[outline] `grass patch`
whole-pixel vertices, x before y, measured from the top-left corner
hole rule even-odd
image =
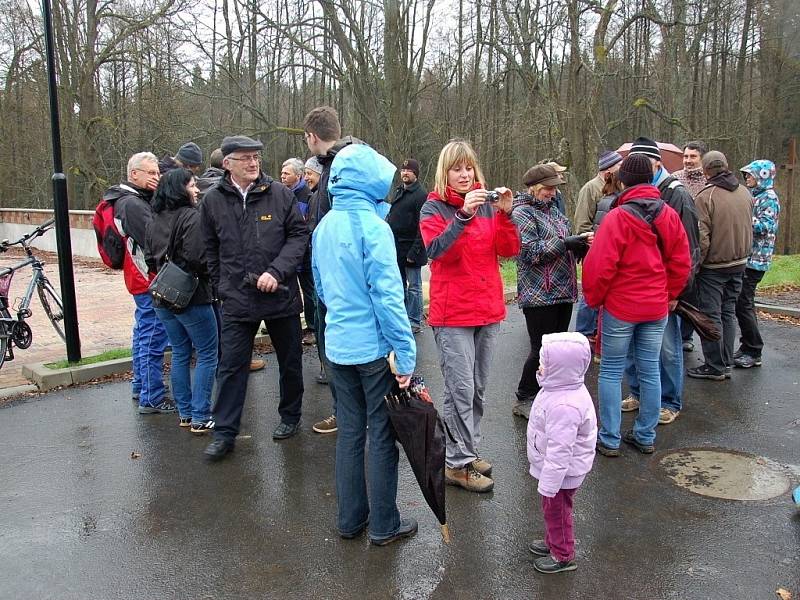
[[[517,278],[517,264],[515,260],[511,259],[507,259],[505,260],[501,260],[500,264],[501,270],[501,275],[505,288],[516,288]]]
[[[758,287],[759,290],[765,290],[766,288],[791,286],[800,287],[800,255],[786,255],[774,256],[770,269],[765,275]]]
[[[78,366],[82,366],[122,358],[127,358],[131,356],[131,348],[120,348],[109,350],[97,355],[86,357],[75,363],[71,363],[66,359],[59,361],[45,364],[45,366],[51,369],[61,369]]]

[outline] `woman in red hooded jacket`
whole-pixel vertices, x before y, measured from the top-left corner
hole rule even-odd
[[[595,308],[603,307],[601,331],[602,357],[598,383],[600,426],[596,450],[606,456],[618,456],[621,439],[643,453],[653,453],[661,401],[659,357],[667,316],[685,285],[691,266],[687,236],[678,214],[661,200],[658,188],[650,184],[652,173],[651,161],[642,154],[631,154],[623,161],[618,176],[625,188],[618,200],[617,206],[604,217],[583,266],[583,289],[587,304]],[[632,343],[640,383],[640,408],[632,430],[620,435],[621,413],[621,382],[629,347]]]
[[[495,338],[506,313],[498,256],[515,257],[520,249],[519,233],[509,216],[512,206],[512,192],[506,188],[498,188],[493,195],[484,188],[484,179],[474,151],[468,142],[454,139],[442,149],[437,164],[435,188],[421,210],[420,229],[431,266],[429,322],[433,329],[444,379],[444,418],[455,441],[447,439],[445,482],[471,491],[484,492],[492,490],[491,464],[478,456],[485,389]]]

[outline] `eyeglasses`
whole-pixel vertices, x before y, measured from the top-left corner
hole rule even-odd
[[[228,159],[230,160],[244,162],[260,162],[261,158],[261,154],[255,154],[253,155],[249,155],[241,157],[237,157],[229,156]]]

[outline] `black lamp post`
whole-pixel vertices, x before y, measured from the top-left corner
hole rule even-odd
[[[60,137],[60,128],[57,93],[57,85],[54,55],[54,40],[50,0],[42,0],[45,34],[47,67],[49,79],[49,96],[54,172],[52,176],[54,197],[55,229],[64,318],[64,327],[68,361],[75,362],[81,360],[80,343],[77,314],[70,233],[66,177],[63,171]]]

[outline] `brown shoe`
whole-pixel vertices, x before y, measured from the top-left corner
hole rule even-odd
[[[308,330],[310,331],[306,331],[302,338],[302,345],[314,345],[316,342],[316,337],[314,331]]]
[[[473,467],[472,462],[463,467],[459,468],[445,468],[445,481],[447,485],[452,485],[459,486],[469,491],[480,493],[488,492],[492,490],[494,484],[493,480],[481,474]]]
[[[336,432],[337,430],[336,416],[332,415],[318,422],[313,425],[312,430],[318,433],[323,434],[327,434]]]
[[[260,359],[254,359],[250,361],[250,366],[249,368],[250,372],[258,371],[264,369],[266,365],[265,361]]]
[[[475,470],[482,475],[490,478],[492,471],[492,464],[486,460],[479,457],[471,463]]]

